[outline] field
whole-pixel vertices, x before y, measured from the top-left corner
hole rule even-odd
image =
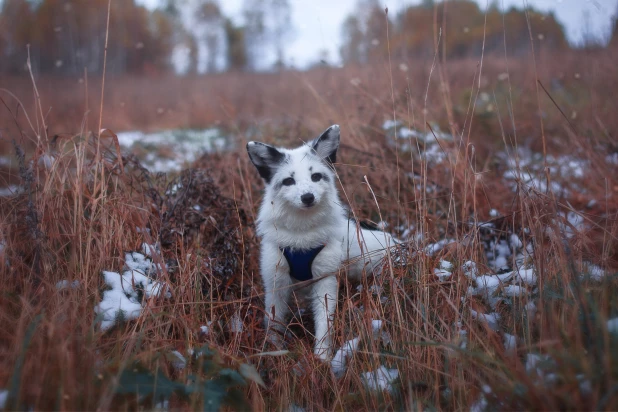
[[[551,410],[618,409],[618,144],[616,53],[609,50],[577,50],[554,55],[547,51],[511,59],[487,55],[483,60],[388,62],[365,67],[315,68],[307,72],[233,73],[195,77],[107,77],[102,105],[100,78],[3,78],[0,82],[1,187],[0,210],[0,397],[7,409],[119,410],[132,409],[343,410]],[[404,242],[391,251],[380,276],[370,277],[360,285],[348,283],[342,274],[334,330],[337,352],[334,361],[326,364],[313,357],[312,318],[299,312],[291,322],[284,351],[265,342],[263,305],[254,220],[264,186],[243,149],[247,139],[294,147],[335,123],[341,124],[342,142],[337,165],[341,196],[357,217],[377,222]],[[231,149],[202,155],[189,169],[165,175],[150,172],[117,145],[116,133],[128,130],[201,129],[215,126],[226,133]],[[125,313],[114,313],[120,303]]]

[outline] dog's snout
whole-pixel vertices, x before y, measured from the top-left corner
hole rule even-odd
[[[301,196],[301,201],[306,205],[310,205],[314,202],[315,198],[315,196],[311,193],[306,193],[302,195]]]

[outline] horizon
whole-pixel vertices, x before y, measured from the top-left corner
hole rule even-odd
[[[354,11],[357,0],[315,0],[311,1],[301,0],[292,0],[290,4],[292,9],[292,20],[294,32],[285,48],[287,66],[304,69],[326,57],[328,64],[341,65],[340,49],[342,42],[341,28],[344,19]],[[513,6],[520,8],[527,6],[543,12],[552,12],[563,28],[568,41],[573,46],[581,45],[588,37],[607,44],[618,5],[618,0],[498,0],[500,10],[507,10]],[[243,23],[242,10],[243,0],[227,0],[219,2],[223,14],[238,24]],[[383,7],[388,7],[390,15],[395,15],[407,7],[421,4],[420,0],[407,1],[402,0],[380,1]],[[156,9],[160,4],[160,0],[135,0],[150,9]],[[263,68],[272,67],[276,57],[268,51],[263,63]],[[474,0],[483,9],[492,2],[488,0]]]

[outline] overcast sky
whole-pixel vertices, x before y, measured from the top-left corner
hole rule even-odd
[[[330,63],[340,62],[339,50],[341,42],[341,24],[346,17],[353,12],[357,0],[290,0],[293,14],[294,35],[287,48],[287,57],[294,66],[301,67],[317,61],[321,50],[327,50]],[[521,7],[526,3],[539,10],[546,11],[553,10],[555,15],[565,28],[567,37],[571,43],[576,44],[581,41],[583,33],[588,29],[593,35],[603,38],[609,33],[614,15],[617,8],[618,0],[498,0],[504,9],[513,5]],[[241,8],[244,0],[221,0],[220,4],[225,15],[231,17],[238,25],[242,23]],[[394,13],[410,5],[418,4],[421,0],[382,0],[381,3]],[[137,0],[152,9],[158,5],[159,0]],[[489,0],[476,0],[484,8]],[[589,24],[585,24],[584,16],[588,16]]]

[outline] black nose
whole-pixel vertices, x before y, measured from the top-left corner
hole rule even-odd
[[[306,193],[302,195],[301,196],[301,201],[306,205],[310,205],[314,202],[315,198],[315,196],[311,193]]]

